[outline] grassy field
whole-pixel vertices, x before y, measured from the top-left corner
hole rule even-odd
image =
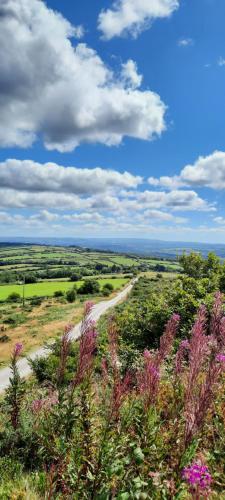
[[[80,281],[74,283],[66,281],[52,281],[50,282],[42,282],[33,284],[29,284],[25,285],[25,297],[29,298],[37,296],[38,297],[49,297],[53,296],[56,291],[60,290],[65,292],[72,288],[75,284],[77,288],[84,282]],[[11,293],[18,293],[22,298],[23,294],[23,286],[21,285],[11,284],[13,285],[4,285],[0,286],[0,301],[5,301]],[[101,288],[107,283],[111,283],[116,291],[126,284],[129,280],[125,278],[116,278],[114,279],[107,278],[103,279],[98,279]]]
[[[153,266],[159,264],[163,265],[173,270],[179,270],[179,266],[178,262],[170,260],[147,259],[136,256],[122,255],[105,252],[101,252],[84,250],[73,247],[49,247],[30,245],[25,246],[0,246],[0,273],[9,266],[14,266],[14,270],[23,267],[23,270],[29,269],[33,266],[50,267],[58,265],[61,266],[72,266],[84,267],[88,265],[94,267],[97,263],[110,268],[115,265],[132,269],[137,268],[141,265],[145,265]]]

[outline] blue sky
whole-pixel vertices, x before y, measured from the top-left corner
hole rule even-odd
[[[0,229],[3,236],[43,235],[54,236],[127,236],[157,238],[171,240],[225,242],[225,112],[225,35],[224,28],[225,0],[127,0],[94,2],[89,0],[78,2],[51,0],[44,3],[38,0],[6,0],[0,20],[0,102],[1,114],[0,135]]]

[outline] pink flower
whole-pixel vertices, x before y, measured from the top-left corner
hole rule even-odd
[[[208,467],[198,462],[196,462],[191,465],[183,470],[182,477],[188,484],[191,492],[195,492],[202,493],[206,492],[207,490],[209,491],[212,481],[212,477],[210,473],[209,472]]]
[[[42,409],[43,405],[43,401],[45,400],[34,400],[32,403],[31,408],[33,413],[35,414],[39,413]]]
[[[216,357],[216,361],[220,362],[221,363],[225,363],[225,354],[218,354]]]
[[[34,414],[38,414],[41,410],[50,410],[53,406],[57,405],[59,401],[57,392],[54,392],[50,394],[48,398],[46,398],[35,400],[32,403],[31,407],[32,411]]]
[[[161,336],[160,341],[160,345],[157,357],[158,357],[158,361],[159,365],[164,361],[166,357],[170,354],[173,347],[173,342],[176,335],[180,320],[180,316],[177,314],[173,314],[169,321],[167,322],[164,334]]]
[[[23,344],[21,343],[17,343],[14,348],[14,349],[13,353],[14,357],[18,357],[21,353],[23,349]]]
[[[84,315],[87,316],[89,315],[92,310],[94,306],[94,302],[92,301],[88,301],[85,303],[84,310]]]
[[[175,371],[176,375],[180,374],[182,372],[183,366],[183,362],[185,358],[188,351],[189,351],[190,347],[189,341],[186,339],[182,341],[181,340],[175,359]]]

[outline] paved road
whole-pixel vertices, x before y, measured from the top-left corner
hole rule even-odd
[[[94,306],[90,316],[92,319],[96,321],[110,309],[116,305],[121,301],[126,298],[132,289],[133,285],[136,280],[133,280],[129,285],[120,292],[112,299],[100,302]],[[4,391],[8,386],[11,373],[9,367],[5,367],[7,368],[0,369],[0,392]],[[19,372],[22,377],[26,377],[31,374],[31,369],[28,362],[27,358],[21,358],[18,363]],[[29,358],[33,360],[39,357],[44,356],[48,357],[48,350],[45,348],[40,348],[34,352],[29,355]],[[75,340],[79,338],[80,332],[81,323],[78,323],[71,331],[71,338]]]

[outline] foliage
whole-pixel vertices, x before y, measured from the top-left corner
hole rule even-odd
[[[223,498],[225,483],[223,460],[225,449],[224,414],[225,320],[221,295],[217,294],[210,315],[205,307],[201,307],[190,335],[190,340],[177,341],[181,320],[177,313],[171,316],[155,350],[144,350],[136,367],[129,365],[125,370],[120,361],[121,341],[115,318],[109,320],[105,341],[108,346],[103,357],[101,347],[105,333],[97,334],[96,326],[91,319],[92,303],[86,303],[80,342],[74,346],[70,338],[70,325],[66,330],[62,338],[52,346],[51,363],[55,362],[54,377],[47,383],[44,375],[40,380],[40,374],[45,372],[44,363],[39,371],[39,385],[28,385],[27,390],[18,376],[17,365],[22,346],[16,346],[13,355],[11,384],[1,409],[0,464],[2,487],[6,494],[5,498],[13,498],[11,491],[25,491],[25,476],[34,498],[79,499],[116,498],[120,499],[145,498],[159,499],[182,498]],[[15,483],[10,482],[10,474]]]
[[[100,286],[98,281],[96,280],[85,280],[81,286],[79,287],[78,292],[80,294],[86,295],[91,294],[95,294],[100,292]]]
[[[66,293],[66,297],[67,301],[71,303],[75,301],[77,296],[77,291],[75,287],[75,285],[72,289],[67,291]]]
[[[16,292],[12,292],[8,297],[8,302],[19,302],[21,301],[21,297],[19,293]]]

